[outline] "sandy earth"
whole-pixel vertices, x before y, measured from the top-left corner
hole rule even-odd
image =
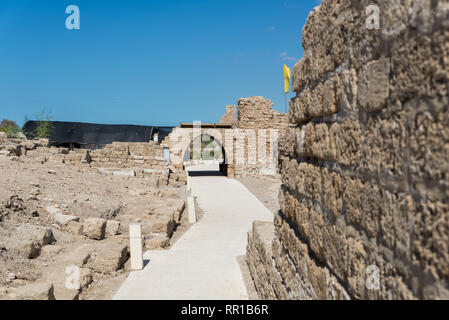
[[[129,223],[140,222],[145,239],[145,249],[169,249],[190,227],[187,214],[183,214],[187,192],[186,188],[163,183],[155,185],[154,179],[146,179],[142,177],[120,177],[102,173],[96,168],[92,168],[87,164],[66,164],[53,160],[36,149],[28,155],[16,156],[0,155],[0,299],[8,298],[10,294],[26,285],[44,282],[53,284],[56,299],[111,299],[129,273],[129,262],[127,254],[129,240],[127,232]],[[102,218],[109,221],[113,220],[121,222],[118,235],[109,235],[105,240],[95,240],[74,231],[68,227],[57,223],[54,216],[48,209],[52,207],[78,218],[81,226],[87,218]],[[267,178],[248,178],[239,179],[272,213],[279,209],[278,198],[279,181]],[[67,290],[65,284],[67,277],[66,268],[71,265],[78,265],[82,271],[82,289],[73,291]],[[198,220],[202,218],[202,209],[197,207]],[[247,280],[248,291],[252,291],[252,282]],[[245,275],[245,264],[239,259],[242,269]],[[33,249],[37,242],[39,247],[35,255]],[[44,148],[42,152],[49,151]]]
[[[263,203],[270,211],[274,213],[278,211],[280,207],[278,199],[279,189],[281,185],[280,180],[272,178],[264,177],[246,177],[236,179],[241,183]]]
[[[129,261],[115,271],[98,272],[102,262],[98,262],[101,256],[106,266],[116,256],[104,257],[100,254],[107,248],[119,248],[116,244],[128,244],[127,230],[129,222],[141,222],[145,239],[155,240],[151,245],[157,248],[159,239],[166,240],[161,242],[161,247],[167,247],[189,227],[183,224],[186,220],[182,217],[173,234],[173,241],[166,233],[168,217],[173,216],[173,211],[183,206],[187,194],[186,187],[157,186],[151,181],[136,177],[120,177],[104,174],[86,164],[73,165],[47,161],[31,156],[12,157],[0,156],[0,297],[17,288],[31,283],[50,280],[54,282],[56,298],[70,299],[74,298],[87,299],[110,299],[129,272]],[[53,216],[46,210],[50,206],[54,206],[66,213],[79,217],[81,223],[88,218],[94,217],[120,221],[120,234],[100,241],[70,232],[66,227],[56,224]],[[81,263],[88,274],[86,287],[78,294],[67,293],[62,288],[56,295],[57,287],[62,287],[65,280],[64,268],[79,258],[77,251],[85,251],[96,257],[93,264],[97,265],[96,269],[88,263]],[[29,241],[42,238],[42,231],[51,229],[53,241],[44,244],[37,257],[27,258]]]

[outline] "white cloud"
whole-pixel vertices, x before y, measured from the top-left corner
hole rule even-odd
[[[280,54],[281,60],[286,61],[296,61],[299,60],[295,57],[289,56],[287,52],[283,52]]]
[[[267,30],[269,31],[273,31],[277,28],[273,26],[269,27]]]

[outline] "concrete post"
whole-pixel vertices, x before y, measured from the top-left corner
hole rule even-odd
[[[190,191],[191,189],[191,180],[189,174],[188,176],[188,171],[187,173],[187,190]]]
[[[131,270],[143,270],[143,247],[141,227],[141,223],[134,223],[129,225],[130,245],[131,266]]]
[[[189,222],[192,223],[196,223],[196,219],[195,204],[195,200],[193,196],[189,196],[188,199],[188,206]]]

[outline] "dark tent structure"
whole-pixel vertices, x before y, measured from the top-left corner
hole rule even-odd
[[[174,127],[154,127],[155,129],[154,133],[158,133],[158,142],[160,143],[173,131]]]
[[[148,142],[152,139],[154,134],[158,133],[159,144],[172,131],[173,127],[142,126],[134,125],[112,125],[72,122],[51,121],[52,125],[51,135],[49,139],[51,145],[56,146],[97,149],[114,142]],[[23,127],[23,129],[29,139],[35,138],[35,132],[39,122],[37,121],[27,121]]]

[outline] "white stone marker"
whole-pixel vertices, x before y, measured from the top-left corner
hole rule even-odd
[[[143,270],[143,247],[141,227],[141,223],[133,223],[129,225],[130,245],[131,266],[131,270]]]
[[[188,199],[188,206],[189,222],[192,223],[196,223],[196,219],[195,204],[195,200],[193,196],[189,196]]]
[[[187,190],[190,191],[191,189],[191,181],[189,175],[187,175]]]

